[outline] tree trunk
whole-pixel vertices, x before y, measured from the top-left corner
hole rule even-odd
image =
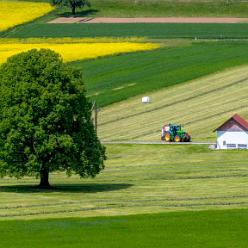
[[[41,188],[46,189],[51,187],[49,183],[49,170],[46,168],[42,168],[40,172],[40,181],[39,188]]]
[[[73,4],[71,7],[72,11],[72,15],[75,15],[76,13],[76,6]]]

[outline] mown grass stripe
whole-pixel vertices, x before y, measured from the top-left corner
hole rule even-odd
[[[208,78],[204,78],[182,85],[177,86],[157,92],[149,94],[152,102],[146,106],[140,103],[141,96],[108,107],[102,110],[99,121],[99,134],[105,140],[128,140],[132,139],[143,140],[159,140],[161,126],[166,122],[174,122],[183,124],[185,129],[191,131],[193,140],[210,140],[214,141],[214,135],[213,130],[225,120],[235,113],[244,114],[244,118],[248,113],[248,97],[247,93],[248,88],[247,67],[244,67],[217,74]]]
[[[248,207],[248,178],[247,153],[243,151],[210,151],[207,146],[200,146],[128,145],[107,145],[107,153],[108,159],[105,170],[100,175],[93,179],[81,179],[75,176],[68,178],[62,173],[51,174],[50,183],[56,187],[52,190],[40,190],[32,186],[39,182],[35,179],[30,180],[1,179],[0,186],[0,199],[1,219],[27,219],[78,216],[84,217],[102,215],[126,215],[138,213],[167,211],[196,209],[197,210],[210,209],[239,208]],[[31,213],[39,215],[28,215]]]

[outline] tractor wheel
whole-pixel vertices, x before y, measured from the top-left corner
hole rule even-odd
[[[174,138],[175,143],[176,142],[180,142],[181,140],[180,136],[176,135]]]
[[[164,138],[166,142],[170,142],[170,135],[171,134],[167,133],[165,134],[165,138]]]

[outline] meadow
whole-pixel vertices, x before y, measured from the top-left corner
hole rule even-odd
[[[33,49],[51,49],[60,54],[65,62],[86,59],[93,59],[109,55],[114,55],[122,53],[126,53],[138,51],[155,49],[159,47],[159,44],[131,42],[127,40],[122,42],[118,40],[110,39],[109,38],[109,42],[97,42],[103,39],[88,39],[88,43],[86,39],[76,39],[76,40],[67,38],[68,39],[30,39],[24,40],[12,39],[0,39],[0,63],[6,62],[7,58],[15,54]]]
[[[189,41],[173,40],[161,42],[161,48],[153,51],[141,52],[119,56],[104,58],[90,61],[71,63],[76,68],[82,70],[87,88],[89,96],[98,102],[98,106],[103,106],[126,99],[130,97],[142,94],[149,94],[153,91],[166,87],[182,83],[194,79],[232,67],[247,64],[248,60],[247,54],[248,50],[247,42],[235,42],[231,41],[213,42],[196,42],[192,43]]]
[[[0,31],[10,28],[23,23],[31,21],[39,17],[40,17],[54,9],[49,3],[34,2],[16,1],[0,1],[0,7],[1,11],[0,14],[0,19],[5,20],[0,22]]]
[[[247,228],[248,214],[247,210],[224,210],[222,211],[184,212],[176,213],[166,213],[146,215],[140,215],[120,217],[76,218],[44,220],[16,221],[0,221],[0,228],[1,235],[0,244],[1,247],[18,248],[30,248],[34,247],[41,248],[66,248],[71,247],[100,248],[104,247],[113,248],[124,248],[128,247],[133,248],[141,247],[148,248],[164,248],[168,247],[173,248],[185,248],[185,246],[195,248],[209,248],[232,247],[246,248],[248,240],[247,235]]]
[[[102,109],[99,115],[99,126],[98,128],[100,137],[104,140],[136,140],[159,141],[162,125],[166,123],[175,123],[182,124],[184,129],[191,133],[193,141],[215,141],[215,134],[213,131],[234,114],[237,113],[244,117],[248,117],[248,82],[247,71],[248,67],[244,66],[239,68],[225,71],[217,74],[202,78],[173,87],[166,88],[150,94],[151,104],[141,104],[141,96],[135,97],[129,100],[114,104]]]
[[[0,180],[0,247],[18,248],[45,247],[83,247],[87,248],[118,247],[171,247],[211,248],[228,247],[247,248],[248,171],[246,151],[214,151],[203,145],[174,146],[170,145],[106,145],[108,158],[105,170],[94,179],[81,179],[74,175],[68,179],[63,172],[52,173],[50,180],[53,188],[49,190],[42,190],[37,187],[39,179],[28,177],[19,180],[12,178],[4,178]],[[247,53],[248,23],[232,24],[46,24],[47,21],[59,16],[71,16],[68,8],[60,7],[46,15],[29,23],[13,27],[24,22],[23,20],[2,28],[1,36],[18,39],[0,39],[0,58],[4,61],[12,54],[32,48],[51,48],[61,53],[65,61],[82,71],[88,91],[88,96],[97,101],[101,108],[99,114],[99,135],[102,140],[159,140],[161,127],[166,122],[174,122],[183,124],[183,128],[191,132],[194,141],[215,141],[214,129],[236,112],[248,118],[248,100]],[[93,8],[80,11],[76,16],[119,16],[225,16],[248,17],[248,3],[241,1],[183,1],[141,0],[91,0]],[[140,104],[143,94],[149,94],[152,104],[144,105]],[[26,14],[16,8],[16,12],[5,13],[2,19],[14,13],[16,17],[10,19],[16,22],[17,14]],[[150,42],[159,43],[162,47],[151,51],[142,50],[158,48]],[[173,38],[188,38],[180,41]],[[205,41],[200,39],[219,39]],[[134,50],[139,52],[125,54]],[[82,59],[86,61],[69,62]],[[75,39],[85,37],[88,39]]]
[[[246,151],[210,151],[207,146],[182,146],[160,145],[107,145],[107,159],[105,170],[94,179],[81,179],[76,176],[68,178],[62,173],[58,173],[51,176],[50,182],[55,188],[48,190],[40,190],[34,186],[38,184],[38,180],[31,178],[26,178],[19,180],[8,178],[0,179],[0,219],[14,220],[19,219],[45,219],[69,217],[109,216],[178,211],[230,209],[235,208],[246,208],[248,204],[248,178],[247,155]]]

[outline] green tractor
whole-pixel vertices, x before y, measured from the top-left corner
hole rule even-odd
[[[190,142],[191,140],[191,138],[189,134],[181,129],[181,125],[168,124],[169,125],[165,124],[162,129],[161,140],[163,140],[167,142]]]

